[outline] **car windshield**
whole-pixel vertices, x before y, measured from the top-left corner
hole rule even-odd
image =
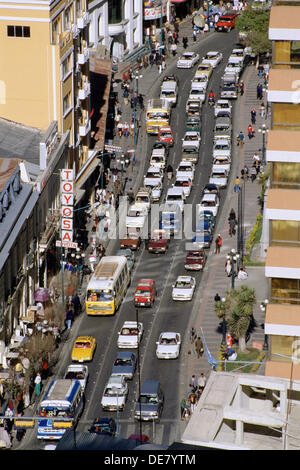
[[[229,130],[229,126],[228,126],[224,124],[225,125],[217,125],[216,127],[216,131],[225,131]]]
[[[111,428],[110,428],[109,424],[95,424],[97,425],[93,425],[93,431],[96,432],[104,433],[105,432],[111,432]]]
[[[166,119],[168,118],[168,114],[167,112],[159,111],[154,111],[152,112],[148,112],[147,115],[147,119],[151,120],[155,120]]]
[[[200,138],[196,135],[186,135],[184,140],[187,141],[196,141]]]
[[[225,178],[226,176],[226,174],[224,173],[213,173],[212,176],[212,178]]]
[[[99,290],[88,290],[87,294],[87,298],[88,302],[94,302],[111,301],[113,300],[113,296],[112,291],[108,290],[103,291]]]
[[[210,206],[212,207],[216,205],[214,201],[202,201],[201,205],[204,206]]]
[[[145,404],[158,403],[158,398],[156,396],[142,395],[140,397],[140,403]]]
[[[149,201],[149,200],[148,196],[137,196],[136,198],[136,202],[148,203]]]
[[[67,373],[65,377],[67,379],[72,379],[83,380],[84,378],[84,373],[79,371],[71,371]]]
[[[148,297],[150,296],[150,291],[143,289],[137,289],[135,293],[135,295],[139,296],[143,296]]]
[[[160,176],[161,176],[159,172],[157,173],[152,172],[148,172],[146,175],[146,178],[160,178]]]
[[[178,171],[192,171],[192,168],[189,166],[188,165],[184,166],[185,165],[181,165],[178,167]]]
[[[198,259],[203,257],[203,254],[200,252],[194,252],[196,253],[192,253],[188,254],[188,257],[186,258],[190,259],[194,259],[198,260]]]
[[[139,217],[143,214],[141,214],[140,211],[136,210],[130,210],[128,214],[129,217]]]
[[[168,138],[172,138],[172,134],[168,132],[161,132],[160,135],[161,137]]]
[[[107,396],[122,396],[124,393],[124,389],[119,387],[107,387],[105,390],[104,395]]]
[[[115,361],[114,365],[117,366],[131,366],[132,364],[132,363],[131,359],[119,358],[118,357]]]
[[[215,147],[216,150],[229,150],[229,148],[230,148],[228,144],[216,144]]]
[[[138,335],[138,329],[136,328],[130,328],[124,327],[126,328],[122,328],[121,333],[121,335],[130,336],[134,335],[134,336]]]
[[[173,338],[163,337],[162,339],[161,337],[160,344],[165,345],[176,345],[177,343],[175,338]]]
[[[170,201],[178,201],[176,200],[181,201],[182,199],[182,195],[169,195],[168,197],[167,195],[167,200]]]
[[[61,417],[66,418],[71,416],[71,411],[69,408],[63,407],[54,407],[48,406],[50,407],[41,407],[39,410],[39,415],[45,417]]]
[[[187,289],[191,288],[191,283],[190,281],[186,281],[180,280],[181,281],[176,281],[175,287],[178,288],[183,289]]]
[[[75,348],[78,349],[89,349],[91,346],[90,342],[81,341],[77,341],[75,344]]]

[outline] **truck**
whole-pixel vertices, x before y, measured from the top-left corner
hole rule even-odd
[[[219,32],[230,32],[235,26],[236,22],[237,14],[225,14],[227,15],[220,16],[218,22],[216,23],[215,30]]]
[[[227,73],[222,77],[221,86],[220,96],[221,98],[232,99],[236,99],[238,96],[238,94],[237,75],[233,73]]]

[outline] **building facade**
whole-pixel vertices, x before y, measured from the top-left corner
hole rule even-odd
[[[272,66],[269,74],[268,99],[272,111],[271,128],[268,134],[266,156],[270,171],[269,187],[265,205],[264,220],[269,240],[266,257],[265,274],[269,283],[269,303],[266,308],[265,331],[269,338],[269,349],[270,355],[266,365],[266,375],[289,378],[300,379],[300,371],[298,345],[300,338],[300,91],[300,2],[276,1],[271,9],[269,29],[269,38],[273,43]]]
[[[86,0],[48,0],[12,1],[8,2],[0,0],[0,117],[47,131],[52,121],[57,121],[59,133],[70,133],[70,150],[68,165],[78,171],[88,158],[91,125],[90,116],[90,97],[88,31],[89,17]]]

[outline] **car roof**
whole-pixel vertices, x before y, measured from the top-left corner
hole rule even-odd
[[[180,333],[174,332],[163,332],[159,335],[165,338],[174,338],[175,336],[179,334]]]
[[[78,341],[90,341],[95,338],[91,337],[93,336],[89,336],[85,335],[87,336],[78,336],[75,341],[77,342]]]
[[[217,199],[217,195],[213,193],[207,193],[203,195],[202,199],[203,201],[206,200],[213,200]]]
[[[136,328],[137,326],[137,322],[135,321],[125,321],[122,326],[122,328],[125,327],[134,327]],[[141,323],[139,322],[138,322],[139,325]]]
[[[109,381],[108,379],[107,385],[124,384],[125,380],[124,376],[122,375],[116,375],[114,376],[110,376]]]
[[[153,279],[149,278],[143,278],[138,281],[137,286],[147,286],[155,282]]]
[[[190,281],[192,278],[192,276],[187,276],[181,275],[183,276],[178,276],[176,280],[177,281]]]

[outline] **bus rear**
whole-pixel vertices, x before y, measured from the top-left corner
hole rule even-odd
[[[168,126],[170,123],[171,104],[165,99],[150,99],[147,104],[146,117],[146,132],[153,135],[158,135],[160,127],[164,126]]]

